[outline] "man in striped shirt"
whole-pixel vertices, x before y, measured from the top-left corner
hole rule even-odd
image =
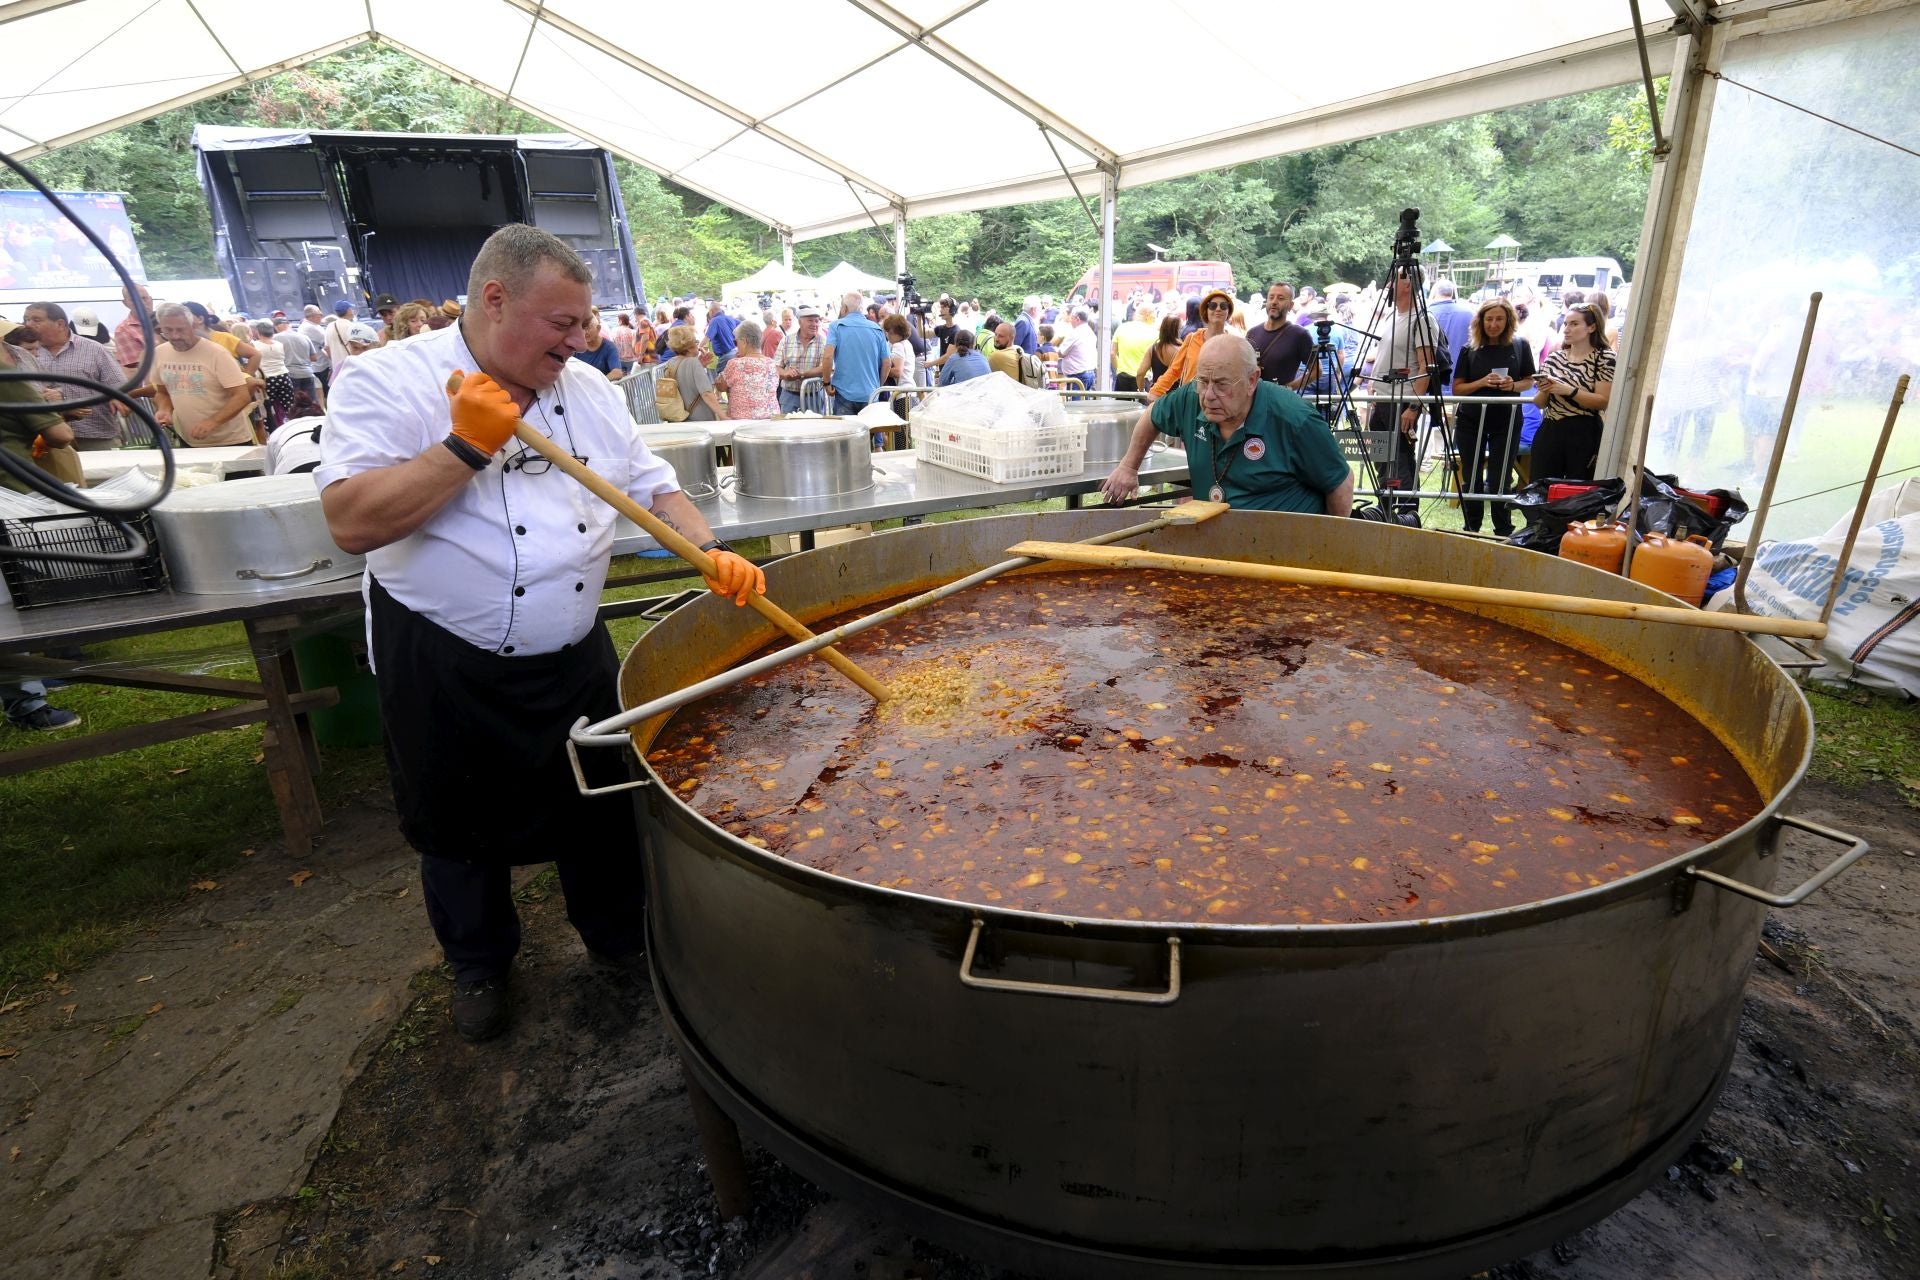
[[[805,408],[801,398],[801,386],[806,379],[820,377],[822,366],[821,316],[817,306],[803,305],[798,309],[796,329],[784,338],[778,350],[777,361],[779,373],[778,403],[782,413],[793,413]]]

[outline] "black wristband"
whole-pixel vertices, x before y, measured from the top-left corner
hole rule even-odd
[[[716,538],[700,545],[698,549],[704,552],[719,551],[733,552],[733,548],[723,540]]]
[[[470,443],[450,433],[441,441],[449,451],[472,469],[476,471],[484,470],[489,464],[489,459]]]

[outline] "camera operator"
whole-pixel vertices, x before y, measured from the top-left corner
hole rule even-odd
[[[1388,275],[1392,304],[1381,327],[1370,370],[1374,395],[1394,395],[1396,400],[1371,404],[1368,425],[1374,431],[1397,430],[1402,438],[1391,452],[1391,474],[1384,481],[1410,494],[1417,488],[1416,433],[1422,406],[1419,402],[1427,393],[1430,369],[1437,345],[1433,323],[1415,305],[1414,291],[1421,287],[1419,268],[1398,260]]]

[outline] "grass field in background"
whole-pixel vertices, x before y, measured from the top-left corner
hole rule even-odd
[[[133,931],[195,894],[195,881],[215,880],[253,851],[278,843],[279,824],[259,760],[262,729],[255,725],[40,771],[0,782],[0,1003],[39,983],[44,974],[81,968],[119,944]],[[1896,785],[1910,801],[1920,800],[1920,709],[1890,698],[1850,691],[1812,697],[1819,733],[1815,774],[1849,786],[1880,779]],[[255,671],[238,623],[122,640],[90,648],[89,657],[250,679]],[[83,732],[134,724],[229,704],[227,699],[74,684],[54,691],[52,701],[84,716]],[[384,798],[388,786],[383,751],[376,747],[323,749],[323,771],[317,782],[323,809],[332,810],[362,797]],[[700,582],[691,578],[609,591],[612,599],[663,595]],[[638,618],[615,620],[609,627],[622,654],[648,628]],[[52,736],[0,727],[0,753],[47,741]],[[1059,507],[1057,501],[927,517],[930,522]],[[668,562],[624,557],[615,562],[615,573],[647,572]],[[1430,526],[1458,520],[1457,508],[1430,502]],[[765,540],[741,540],[744,554],[765,554]]]

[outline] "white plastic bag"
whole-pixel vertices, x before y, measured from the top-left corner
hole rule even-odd
[[[1029,388],[996,372],[955,383],[927,394],[913,412],[916,425],[922,424],[978,430],[1035,430],[1067,426],[1068,419],[1058,393]]]
[[[1920,698],[1920,481],[1910,480],[1871,497],[1821,649],[1828,664],[1812,673],[1814,679],[1847,680]],[[1748,605],[1758,614],[1816,620],[1825,606],[1851,516],[1812,541],[1766,543],[1759,551],[1745,588]],[[1726,593],[1715,607],[1732,608],[1731,593]]]

